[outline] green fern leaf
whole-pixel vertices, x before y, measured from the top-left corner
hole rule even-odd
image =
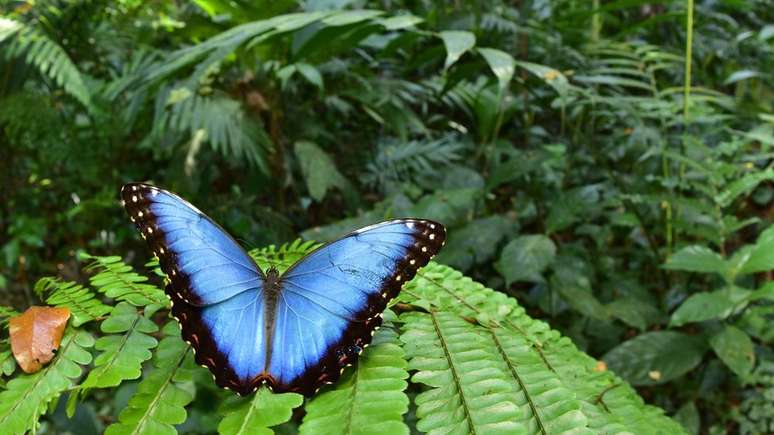
[[[101,323],[100,328],[103,333],[110,334],[102,337],[96,341],[95,348],[103,352],[95,358],[94,368],[79,388],[84,393],[91,388],[103,388],[117,386],[124,380],[140,378],[142,371],[142,363],[152,357],[151,350],[157,345],[157,340],[146,334],[155,333],[159,329],[151,320],[138,313],[136,308],[125,302],[120,302],[113,310],[110,316]]]
[[[514,402],[513,386],[508,381],[508,374],[503,370],[500,356],[495,353],[494,346],[472,325],[451,313],[432,311],[428,314],[414,312],[405,314],[401,318],[405,323],[401,338],[409,360],[409,368],[418,371],[412,377],[412,381],[428,385],[431,389],[419,394],[416,398],[418,423],[416,429],[433,434],[447,433],[453,431],[468,433],[480,432],[510,434],[527,432],[527,428],[519,421],[523,419],[523,413]]]
[[[375,336],[374,340],[359,359],[355,369],[347,369],[347,373],[336,385],[334,389],[326,391],[310,401],[306,407],[306,415],[300,428],[300,434],[371,434],[375,433],[396,434],[408,434],[409,430],[402,417],[408,410],[409,399],[404,391],[407,385],[408,372],[403,350],[395,332],[389,324],[381,328]],[[386,312],[386,318],[392,312]]]
[[[569,339],[559,334],[542,321],[531,319],[513,298],[487,288],[451,268],[433,262],[418,272],[417,277],[405,286],[400,296],[402,301],[433,309],[447,311],[483,325],[501,341],[500,345],[510,364],[518,368],[523,364],[527,370],[516,391],[533,392],[532,403],[516,400],[526,414],[521,421],[527,421],[530,428],[539,431],[540,426],[535,419],[544,416],[541,423],[548,433],[552,433],[555,424],[561,427],[579,426],[582,420],[575,411],[579,406],[586,419],[588,428],[596,432],[617,432],[621,431],[652,432],[653,428],[659,428],[666,433],[682,433],[680,425],[665,416],[660,408],[647,405],[628,384],[610,372],[596,372],[596,360],[579,351]],[[567,412],[560,415],[545,414],[540,392],[532,387],[531,377],[539,379],[545,375],[544,383],[562,393],[558,405]]]
[[[272,265],[277,268],[281,273],[298,261],[305,255],[323,245],[314,241],[305,241],[297,239],[291,243],[285,243],[278,248],[274,245],[270,245],[264,248],[256,249],[251,250],[249,253],[259,266],[265,270]]]
[[[187,389],[182,388],[181,383],[191,380],[193,371],[197,369],[192,356],[191,347],[181,340],[177,322],[171,321],[162,329],[166,336],[159,344],[154,359],[155,369],[142,380],[127,406],[119,415],[119,422],[110,425],[105,432],[106,435],[125,434],[176,434],[175,425],[185,422],[187,414],[184,407],[193,400],[193,394]]]
[[[67,308],[71,311],[73,326],[78,326],[101,317],[107,314],[111,311],[111,307],[96,299],[94,294],[91,290],[73,282],[66,282],[53,278],[46,277],[39,280],[35,286],[35,292],[42,298],[44,294],[50,293],[45,302],[50,305]]]
[[[547,369],[539,355],[532,351],[527,340],[523,337],[504,328],[494,327],[488,331],[497,349],[507,366],[512,378],[518,385],[516,399],[517,405],[523,409],[527,419],[526,424],[530,433],[550,434],[559,433],[593,433],[587,428],[587,419],[581,410],[581,405],[572,391],[567,388],[555,373]]]
[[[128,302],[133,305],[145,308],[146,312],[154,312],[160,308],[169,306],[169,300],[163,291],[155,286],[147,283],[148,278],[136,273],[117,256],[100,257],[82,254],[83,258],[93,260],[86,270],[97,271],[98,273],[90,278],[90,283],[99,291],[116,300]]]
[[[292,410],[303,403],[303,396],[295,393],[274,394],[263,386],[253,397],[248,399],[236,397],[229,398],[221,409],[225,416],[218,426],[218,432],[223,435],[270,435],[274,432],[268,428],[288,421],[292,415]]]
[[[7,339],[0,342],[0,375],[6,376],[10,376],[14,372],[16,368],[16,364],[15,359],[10,348],[10,344]]]
[[[3,433],[12,434],[21,434],[36,428],[39,416],[46,412],[48,404],[73,385],[73,380],[81,375],[82,371],[81,365],[88,364],[91,360],[91,355],[85,348],[93,346],[94,341],[90,334],[83,331],[69,330],[61,341],[61,346],[55,359],[47,366],[39,372],[28,375],[22,375],[8,382],[7,389],[0,394],[0,425]]]
[[[10,318],[19,314],[17,311],[12,308],[0,305],[0,328],[4,328],[7,324]]]

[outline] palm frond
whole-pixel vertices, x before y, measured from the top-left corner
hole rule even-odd
[[[0,18],[0,57],[7,61],[19,58],[36,68],[41,75],[50,79],[82,104],[89,110],[94,111],[91,94],[80,71],[61,46],[34,28],[26,24],[6,18]]]
[[[462,152],[465,146],[457,136],[447,136],[438,139],[422,141],[417,140],[408,142],[393,142],[381,144],[373,161],[367,165],[367,173],[364,179],[368,184],[378,187],[383,191],[388,190],[397,183],[412,182],[422,185],[433,174],[443,173],[443,169],[448,167],[462,158]]]

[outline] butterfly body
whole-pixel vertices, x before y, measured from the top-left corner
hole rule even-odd
[[[442,247],[446,231],[440,223],[419,219],[398,219],[363,228],[313,251],[281,274],[273,267],[264,272],[226,232],[200,211],[177,195],[150,185],[134,183],[124,186],[121,194],[126,210],[155,254],[170,281],[166,289],[172,303],[172,314],[180,323],[183,337],[195,349],[197,362],[210,369],[218,385],[246,395],[265,382],[276,391],[293,391],[311,395],[323,384],[336,382],[343,367],[354,362],[382,321],[381,315],[388,303],[415,274]]]

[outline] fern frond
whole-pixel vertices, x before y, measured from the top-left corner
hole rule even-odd
[[[470,324],[453,314],[431,310],[428,314],[412,312],[400,317],[405,322],[401,336],[409,361],[409,368],[418,372],[412,376],[412,381],[428,385],[431,389],[419,394],[416,398],[418,423],[418,430],[434,433],[444,433],[452,430],[469,433],[481,432],[492,433],[526,433],[526,427],[519,421],[524,417],[514,401],[513,387],[507,380],[508,376],[502,368],[502,363],[491,342]]]
[[[259,266],[264,270],[273,265],[282,273],[305,255],[323,245],[314,241],[305,241],[301,239],[297,239],[292,242],[283,244],[278,248],[274,245],[270,245],[266,247],[252,250],[249,253]]]
[[[300,434],[369,434],[373,433],[408,434],[409,430],[402,417],[408,410],[409,399],[404,391],[407,385],[408,372],[403,350],[395,332],[389,324],[381,328],[375,336],[371,346],[367,348],[359,359],[354,370],[350,368],[336,387],[317,396],[307,404],[305,417],[300,428]]]
[[[106,431],[106,435],[147,433],[158,434],[176,434],[175,425],[185,422],[187,414],[184,407],[193,400],[193,394],[187,389],[182,388],[181,383],[191,380],[193,370],[197,369],[189,345],[182,341],[177,323],[172,321],[166,324],[163,330],[166,336],[159,344],[154,359],[155,370],[145,376],[138,386],[137,390],[119,416],[119,421],[109,426]]]
[[[524,411],[533,415],[528,424],[533,428],[538,427],[534,417],[550,412],[552,418],[543,418],[543,425],[548,433],[552,433],[553,418],[557,418],[556,425],[578,426],[583,419],[576,413],[579,405],[589,428],[596,432],[618,431],[651,432],[654,427],[662,428],[665,433],[682,433],[680,425],[665,416],[662,409],[647,405],[626,382],[609,372],[596,372],[596,360],[579,351],[568,338],[562,336],[543,322],[530,318],[514,299],[485,287],[451,268],[433,262],[420,270],[414,280],[407,284],[399,296],[402,301],[434,309],[447,311],[469,319],[475,319],[495,339],[501,341],[491,345],[502,348],[510,363],[519,369],[522,364],[526,366],[523,378],[516,391],[532,391],[531,403],[518,400]],[[540,402],[552,396],[541,397],[541,389],[534,389],[532,378],[537,380],[545,376],[542,382],[562,393],[553,398],[564,412],[554,416],[551,404],[546,412]]]
[[[0,394],[0,426],[6,434],[21,434],[37,428],[39,416],[46,412],[49,403],[72,386],[74,379],[80,376],[82,372],[81,366],[88,364],[91,360],[91,355],[85,348],[93,346],[94,341],[90,334],[83,331],[69,330],[62,340],[60,348],[55,359],[41,371],[28,375],[22,375],[8,382],[7,389]]]
[[[111,298],[121,301],[126,301],[135,306],[146,307],[146,311],[154,311],[159,308],[169,306],[169,300],[163,291],[155,286],[147,283],[148,278],[138,274],[129,266],[122,261],[121,257],[115,256],[100,257],[82,254],[83,258],[93,260],[85,269],[98,273],[90,278],[90,283],[99,291]]]
[[[78,326],[101,317],[109,313],[112,308],[95,298],[95,294],[91,290],[73,282],[67,282],[52,278],[47,277],[39,280],[35,285],[35,293],[42,298],[46,293],[50,293],[45,299],[46,303],[54,306],[68,308],[71,313],[73,326]]]
[[[526,419],[525,423],[530,433],[550,434],[557,433],[592,433],[587,427],[588,420],[581,410],[581,404],[572,390],[568,389],[555,373],[547,369],[537,353],[531,350],[529,343],[524,337],[500,327],[492,327],[488,332],[505,363],[513,379],[518,385],[516,397],[516,404],[524,410]]]
[[[100,328],[103,333],[110,334],[96,339],[95,350],[103,351],[94,359],[94,367],[80,387],[80,391],[84,394],[91,388],[103,388],[117,386],[124,380],[140,378],[142,371],[142,363],[152,357],[151,350],[157,345],[157,340],[147,334],[156,332],[158,328],[156,324],[139,313],[135,307],[126,302],[121,302],[115,306],[110,316],[101,323]]]
[[[461,159],[461,152],[465,145],[455,136],[447,136],[439,139],[426,141],[412,141],[404,143],[389,143],[380,145],[374,160],[367,165],[367,173],[364,178],[367,183],[386,191],[392,184],[410,181],[421,183],[427,179],[427,174],[437,174],[447,167]]]
[[[92,104],[90,92],[78,68],[68,56],[62,47],[34,28],[23,23],[0,17],[0,58],[11,60],[15,58],[22,58],[26,63],[35,67],[41,75],[49,78],[63,88],[65,92],[73,97],[91,111],[95,110]]]
[[[292,410],[303,403],[303,396],[295,393],[274,394],[263,386],[252,398],[231,397],[220,409],[226,415],[217,427],[220,435],[270,435],[275,433],[269,428],[288,421],[292,415]]]

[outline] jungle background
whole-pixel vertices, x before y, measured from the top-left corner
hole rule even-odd
[[[50,1],[1,1],[0,7],[0,304],[18,311],[40,302],[35,283],[44,275],[88,283],[83,254],[122,256],[129,264],[144,265],[149,254],[118,204],[118,188],[129,181],[148,181],[177,192],[205,211],[250,249],[303,239],[327,241],[358,227],[392,217],[413,216],[437,219],[449,228],[448,244],[436,259],[517,300],[533,318],[543,319],[632,385],[648,403],[662,407],[691,433],[760,433],[774,430],[774,292],[773,167],[774,123],[774,8],[768,0],[602,0],[350,1],[346,0]],[[111,406],[90,398],[94,403],[72,421],[60,410],[47,417],[45,429],[78,433],[110,423]],[[209,431],[205,414],[199,424],[180,427],[181,432]]]

